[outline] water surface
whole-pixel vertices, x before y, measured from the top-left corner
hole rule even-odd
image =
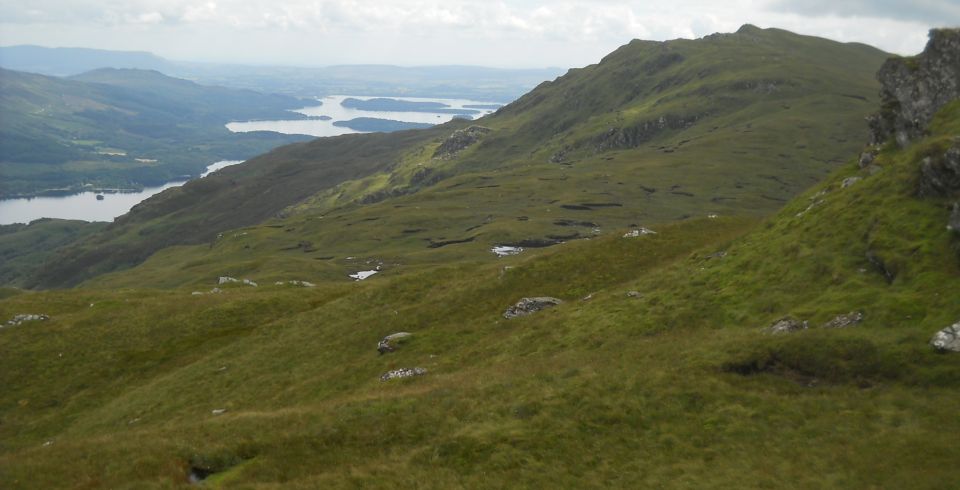
[[[186,180],[169,182],[161,186],[149,187],[137,192],[96,192],[90,191],[64,196],[48,196],[0,200],[0,225],[16,223],[28,223],[39,218],[52,218],[111,222],[115,218],[126,213],[136,204],[164,190],[185,184]],[[222,161],[210,164],[200,176],[203,177],[224,167],[240,163],[242,161]],[[97,200],[97,195],[103,195],[103,200]]]
[[[335,122],[364,117],[418,123],[441,124],[451,120],[457,115],[444,113],[417,112],[370,111],[344,107],[340,104],[345,98],[354,98],[366,100],[377,98],[386,98],[422,102],[439,102],[447,105],[446,109],[471,109],[467,105],[484,105],[485,109],[473,109],[481,112],[474,117],[478,118],[493,112],[490,102],[454,99],[401,97],[383,97],[339,95],[317,98],[323,105],[306,107],[293,111],[311,117],[329,116],[330,120],[309,119],[305,120],[282,120],[231,122],[225,126],[232,132],[271,131],[286,134],[300,134],[321,137],[357,133],[361,132],[346,127],[334,126]]]

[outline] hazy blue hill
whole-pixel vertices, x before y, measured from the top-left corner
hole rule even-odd
[[[223,125],[231,120],[296,116],[286,110],[303,106],[301,100],[288,96],[266,95],[244,90],[209,87],[165,76],[156,71],[102,69],[72,78],[60,78],[0,69],[0,110],[4,115],[0,122],[0,169],[5,177],[0,184],[0,197],[21,194],[29,195],[49,189],[77,189],[84,183],[97,186],[134,188],[164,182],[183,175],[197,175],[207,165],[221,159],[244,159],[283,144],[308,139],[304,137],[264,133],[232,134]]]
[[[148,52],[106,50],[84,48],[52,48],[29,45],[0,47],[0,66],[8,69],[57,76],[69,76],[104,67],[168,71],[171,67],[171,62]]]
[[[149,53],[100,50],[80,48],[50,48],[35,46],[0,47],[0,67],[57,76],[69,76],[100,68],[129,68],[160,71],[168,75],[194,80],[200,83],[299,96],[338,95],[342,94],[462,98],[508,102],[523,94],[540,82],[554,78],[564,72],[559,68],[525,69],[504,69],[470,66],[430,66],[406,67],[387,65],[338,65],[325,67],[257,66],[171,61]]]

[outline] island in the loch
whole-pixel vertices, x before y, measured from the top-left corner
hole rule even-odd
[[[354,98],[346,98],[340,103],[343,107],[367,111],[406,112],[422,112],[442,114],[474,115],[482,113],[477,109],[460,108],[452,108],[447,104],[439,102],[425,101],[413,101],[389,98],[374,98],[366,100]]]
[[[345,121],[337,121],[332,124],[338,127],[345,127],[356,131],[367,132],[389,132],[413,129],[422,129],[432,127],[434,124],[400,121],[387,119],[364,117],[360,117]]]

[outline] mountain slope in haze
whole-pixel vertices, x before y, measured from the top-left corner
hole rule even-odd
[[[658,226],[655,234],[624,238],[625,226],[596,237],[490,263],[460,262],[353,283],[226,285],[221,293],[193,295],[190,288],[162,290],[106,289],[9,293],[0,303],[0,319],[26,312],[49,313],[50,320],[0,328],[0,408],[0,483],[9,488],[88,486],[185,487],[198,478],[211,487],[351,488],[944,488],[957,479],[956,442],[960,427],[960,352],[939,352],[928,344],[935,332],[960,320],[960,235],[946,227],[960,192],[955,170],[938,164],[954,155],[960,134],[960,100],[941,106],[921,135],[902,148],[892,141],[866,148],[873,160],[861,167],[857,151],[825,178],[767,218],[699,218]],[[563,299],[563,304],[525,317],[505,319],[502,312],[520,298],[544,294]],[[378,355],[375,342],[396,331],[413,333],[394,352]],[[775,335],[767,327],[788,315],[809,326]],[[425,368],[422,376],[379,381],[390,369]],[[954,182],[933,195],[925,191],[933,181]],[[286,280],[303,279],[302,271],[287,271]]]
[[[163,245],[203,244],[189,249],[176,248],[146,266],[153,273],[118,276],[100,285],[120,285],[149,279],[167,285],[233,272],[278,276],[294,270],[324,278],[345,277],[356,267],[347,257],[411,266],[459,260],[492,260],[491,245],[545,246],[631,225],[646,225],[710,215],[766,215],[832,170],[867,139],[863,119],[876,106],[878,86],[873,75],[887,55],[862,44],[846,44],[747,25],[738,32],[691,41],[631,42],[600,62],[547,83],[490,116],[473,122],[455,121],[382,148],[378,166],[365,168],[344,181],[318,181],[310,194],[282,192],[286,185],[302,186],[306,172],[347,145],[342,139],[330,138],[268,154],[219,178],[240,183],[269,176],[272,200],[256,217],[240,218],[230,208],[167,194],[141,204],[141,210],[85,243],[66,249],[31,284],[42,287],[71,285],[104,272],[132,266],[160,249],[148,230],[163,230]],[[250,197],[242,184],[205,190],[204,198],[214,202],[244,202]],[[223,235],[242,239],[214,240],[220,231],[259,224],[264,216],[283,216],[280,221]],[[476,136],[444,150],[447,141],[462,141],[454,132],[473,125]],[[300,165],[274,165],[296,152],[301,155]],[[388,140],[362,136],[349,140],[352,146]],[[197,264],[190,275],[179,265],[172,264]],[[123,261],[101,253],[108,249]],[[189,183],[182,192],[194,194]]]
[[[264,133],[233,134],[223,126],[231,120],[290,116],[288,109],[302,107],[303,102],[293,97],[261,94],[256,92],[203,86],[150,71],[104,69],[65,79],[0,69],[0,108],[4,115],[0,122],[0,171],[5,177],[0,183],[0,196],[31,195],[52,189],[63,191],[78,190],[83,186],[135,188],[162,183],[186,175],[198,175],[205,166],[222,159],[244,159],[283,144],[307,139],[307,137]]]
[[[169,72],[170,62],[149,52],[107,50],[84,48],[51,48],[32,45],[0,46],[0,67],[12,70],[62,77],[75,75],[102,68],[123,68]]]
[[[73,48],[48,48],[37,46],[0,46],[0,67],[55,76],[70,76],[101,68],[129,68],[159,71],[175,77],[185,78],[204,84],[255,90],[261,92],[313,97],[325,95],[358,94],[438,98],[453,98],[505,102],[513,100],[544,80],[552,79],[564,72],[558,68],[526,69],[505,69],[459,65],[407,67],[387,65],[339,65],[323,67],[261,66],[171,61],[149,53]]]

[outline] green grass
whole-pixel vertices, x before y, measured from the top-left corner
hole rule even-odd
[[[915,198],[919,159],[944,148],[960,130],[960,103],[941,113],[929,137],[905,150],[885,149],[876,160],[883,170],[846,189],[839,182],[859,171],[852,160],[768,219],[704,218],[656,226],[657,234],[623,239],[624,227],[594,237],[503,259],[491,257],[384,273],[362,282],[326,281],[316,288],[232,286],[222,294],[191,296],[191,289],[89,289],[19,294],[0,301],[0,319],[24,312],[49,313],[51,321],[0,329],[0,442],[0,482],[5,488],[124,487],[164,488],[186,486],[190,466],[215,472],[208,485],[215,488],[611,488],[949,488],[956,477],[960,356],[936,353],[926,344],[934,332],[960,318],[955,299],[960,287],[958,238],[946,230],[946,200]],[[505,321],[500,313],[522,296],[555,295],[566,303],[529,317]],[[811,321],[811,330],[773,337],[762,329],[787,314]],[[818,328],[824,321],[852,310],[864,311],[864,323],[841,331]],[[395,353],[377,356],[376,340],[398,330],[415,335]],[[382,383],[377,377],[391,368],[427,367],[424,377]],[[898,268],[891,283],[868,265],[867,250]]]

